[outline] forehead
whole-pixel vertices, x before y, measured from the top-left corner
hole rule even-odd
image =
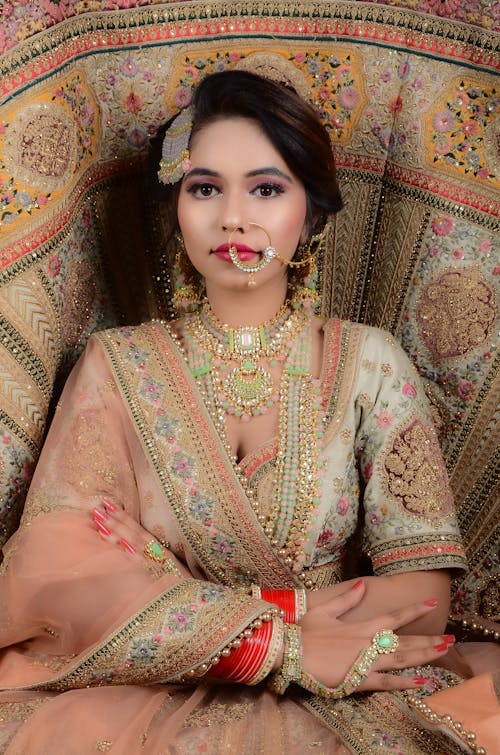
[[[208,124],[195,134],[190,144],[191,161],[195,166],[212,167],[212,163],[223,165],[229,165],[234,162],[236,167],[243,169],[271,166],[286,168],[285,161],[264,132],[259,123],[250,119],[240,117],[220,118]]]

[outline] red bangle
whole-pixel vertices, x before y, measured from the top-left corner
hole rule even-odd
[[[261,589],[261,599],[276,605],[285,612],[284,619],[284,623],[297,623],[300,617],[297,616],[296,601],[296,595],[295,590],[273,590]]]
[[[215,678],[244,683],[254,677],[266,657],[272,635],[273,623],[269,621],[263,623],[262,627],[253,630],[252,635],[242,641],[240,646],[232,649],[229,655],[222,657],[218,664],[213,666],[207,674],[207,677]]]

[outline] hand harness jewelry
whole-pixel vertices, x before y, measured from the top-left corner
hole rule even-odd
[[[285,624],[284,653],[282,666],[269,678],[269,689],[278,694],[283,694],[291,683],[294,682],[316,695],[330,699],[341,699],[353,693],[363,682],[367,677],[380,654],[388,654],[393,653],[397,650],[399,642],[398,637],[392,630],[387,629],[378,631],[372,639],[371,644],[366,648],[362,649],[340,684],[334,688],[330,688],[317,680],[302,667],[302,655],[301,626],[293,624]]]

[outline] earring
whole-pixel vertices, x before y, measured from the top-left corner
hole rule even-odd
[[[318,278],[318,272],[315,258],[323,239],[323,230],[318,234],[314,234],[309,240],[307,244],[299,246],[294,257],[295,267],[301,269],[294,274],[294,279],[290,281],[290,288],[292,289],[291,304],[295,309],[301,306],[314,311],[317,307],[319,302],[319,295],[317,290]]]
[[[181,314],[196,311],[201,304],[201,294],[199,282],[196,279],[198,274],[190,262],[187,253],[183,237],[179,234],[175,237],[178,244],[173,272],[174,282],[174,292],[172,298],[172,307]]]

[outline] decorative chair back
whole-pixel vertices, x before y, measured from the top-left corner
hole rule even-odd
[[[495,73],[499,63],[497,35],[488,29],[493,18],[469,13],[468,4],[459,4],[464,23],[382,4],[352,1],[296,3],[212,0],[209,7],[194,1],[160,4],[127,1],[125,10],[88,10],[69,0],[66,19],[29,37],[28,5],[14,18],[10,2],[5,5],[0,85],[2,104],[0,115],[0,439],[1,541],[14,531],[48,420],[63,380],[93,330],[168,313],[170,289],[165,217],[144,191],[144,153],[160,125],[190,101],[193,86],[207,73],[238,66],[266,74],[278,71],[314,105],[331,134],[345,206],[331,227],[322,273],[323,312],[387,328],[402,342],[425,382],[434,410],[472,569],[454,588],[453,618],[478,617],[487,631],[498,618],[498,479],[495,474],[499,440],[494,422],[499,387],[494,336],[497,324],[499,169],[500,118]],[[46,1],[47,13],[62,17],[60,6]],[[41,9],[35,31],[48,22]]]

